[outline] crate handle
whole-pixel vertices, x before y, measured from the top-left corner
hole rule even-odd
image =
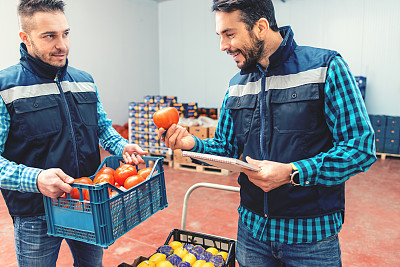
[[[186,230],[186,221],[187,213],[188,201],[189,197],[194,190],[200,187],[204,187],[209,188],[218,189],[227,191],[240,192],[240,187],[229,186],[225,185],[208,183],[196,183],[189,188],[185,195],[184,199],[182,215],[182,219],[181,228],[182,230]]]

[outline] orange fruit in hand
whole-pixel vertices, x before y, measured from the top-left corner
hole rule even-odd
[[[166,130],[173,124],[178,124],[179,120],[179,113],[177,109],[173,107],[167,107],[156,111],[153,115],[153,121],[155,125],[159,128],[163,128]]]

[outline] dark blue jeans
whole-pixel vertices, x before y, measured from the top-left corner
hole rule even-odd
[[[63,238],[50,236],[47,235],[47,226],[46,221],[37,217],[14,217],[15,248],[17,256],[18,266],[23,267],[27,266],[32,267],[55,267],[58,255]],[[73,240],[65,239],[71,250],[74,261],[74,266],[91,267],[102,267],[103,248],[101,247]]]
[[[272,241],[263,242],[253,238],[251,231],[246,227],[239,218],[237,239],[236,258],[241,267],[279,267],[283,266],[304,267],[327,267],[325,266],[336,267],[342,266],[341,259],[341,253],[339,241],[337,234],[320,241],[312,243],[296,244],[288,244],[277,242],[270,242]]]

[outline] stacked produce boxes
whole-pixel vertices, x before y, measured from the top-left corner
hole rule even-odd
[[[400,154],[400,116],[373,115],[369,115],[373,127],[375,132],[375,137],[376,151],[379,153],[384,153],[396,155]]]

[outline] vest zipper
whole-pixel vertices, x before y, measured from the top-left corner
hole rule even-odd
[[[64,92],[63,92],[59,78],[59,74],[57,74],[55,80],[56,83],[60,93],[62,99],[65,105],[65,109],[67,114],[67,121],[69,125],[71,131],[73,147],[75,156],[75,162],[77,170],[77,177],[80,177],[80,172],[79,168],[78,159],[77,145],[75,140],[75,136],[74,129],[73,129],[71,116],[69,108]]]
[[[265,127],[266,129],[265,121],[265,117],[267,113],[266,110],[266,95],[265,91],[266,87],[266,78],[267,74],[265,70],[264,72],[261,67],[257,65],[262,74],[261,82],[260,107],[260,119],[261,123],[260,130],[260,150],[262,159],[265,160],[267,159],[267,154],[265,150],[266,141],[265,138]],[[268,217],[268,203],[267,199],[268,197],[268,193],[264,191],[264,209],[265,217]]]

